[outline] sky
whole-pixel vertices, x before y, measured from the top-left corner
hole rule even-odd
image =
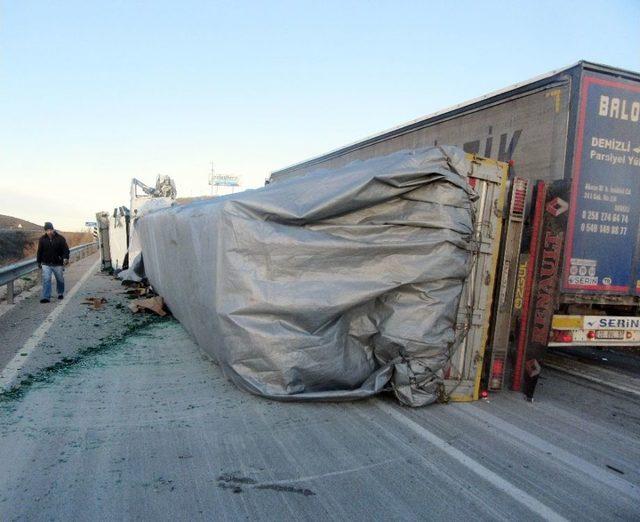
[[[0,212],[36,222],[52,221],[59,230],[79,230],[100,211],[128,204],[131,177],[153,185],[157,174],[168,174],[176,181],[179,197],[209,194],[207,181],[212,162],[215,173],[239,175],[244,188],[261,187],[269,172],[418,117],[584,59],[640,72],[640,0],[576,1],[332,1],[132,1],[52,1],[0,0]]]

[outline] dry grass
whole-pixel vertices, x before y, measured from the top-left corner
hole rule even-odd
[[[37,250],[38,241],[43,233],[41,230],[5,229],[0,229],[0,266],[10,264],[25,259],[35,257]],[[93,240],[92,234],[87,232],[60,232],[66,239],[70,247],[89,242]]]

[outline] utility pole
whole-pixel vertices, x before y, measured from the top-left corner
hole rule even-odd
[[[208,183],[210,186],[210,195],[213,196],[214,184],[214,176],[215,178],[214,169],[214,165],[212,161],[209,175],[208,179]],[[216,196],[217,194],[218,187],[216,184]]]

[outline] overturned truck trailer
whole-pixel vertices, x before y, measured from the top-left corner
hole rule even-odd
[[[506,387],[523,391],[532,399],[540,367],[548,347],[569,352],[578,347],[609,347],[624,351],[640,345],[640,73],[583,61],[399,126],[272,173],[268,182],[277,183],[320,169],[337,169],[351,162],[442,143],[459,145],[467,152],[510,162],[513,180],[518,176],[519,194],[512,200],[499,271],[500,280],[485,374],[487,389],[498,391]]]
[[[502,205],[507,174],[506,164],[478,158],[454,147],[434,147],[397,153],[352,163],[330,171],[325,169],[256,190],[150,213],[139,219],[138,228],[146,275],[174,314],[203,350],[219,363],[226,376],[246,391],[279,400],[343,400],[367,397],[390,388],[401,402],[413,406],[428,404],[442,397],[463,400],[477,399],[483,348],[486,338],[500,234]]]

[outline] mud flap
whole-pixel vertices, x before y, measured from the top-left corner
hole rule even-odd
[[[528,401],[533,401],[533,398],[536,387],[541,371],[541,367],[539,363],[536,359],[531,359],[525,362],[525,375],[524,382],[523,391]]]

